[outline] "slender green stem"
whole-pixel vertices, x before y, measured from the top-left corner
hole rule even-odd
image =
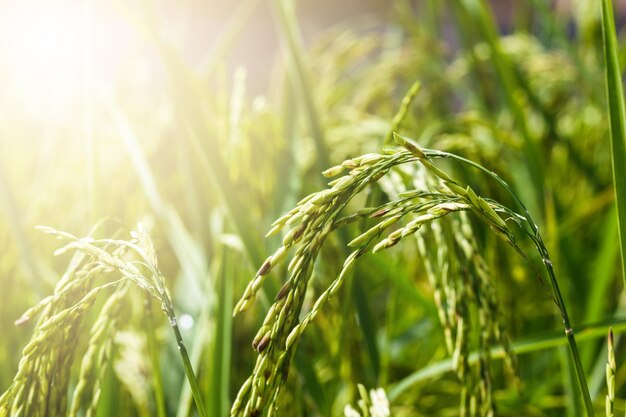
[[[164,307],[176,339],[177,346],[181,356],[186,376],[189,383],[196,406],[200,417],[207,417],[206,409],[203,402],[202,397],[193,368],[178,325],[177,320],[172,307],[168,305]]]

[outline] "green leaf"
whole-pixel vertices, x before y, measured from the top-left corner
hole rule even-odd
[[[615,198],[618,215],[618,227],[620,242],[623,278],[626,284],[626,233],[624,229],[626,224],[626,114],[621,71],[619,65],[618,52],[612,2],[608,0],[602,0],[602,19],[606,85],[607,96],[610,124],[610,132],[611,154],[613,170],[613,178],[615,190]]]

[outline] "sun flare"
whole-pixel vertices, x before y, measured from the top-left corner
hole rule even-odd
[[[39,1],[14,2],[0,10],[0,72],[7,81],[4,95],[5,105],[19,109],[25,117],[39,119],[67,117],[80,105],[86,86],[94,82],[106,82],[106,77],[111,77],[111,70],[118,61],[124,49],[116,34],[112,31],[106,14],[89,6],[89,2],[65,1]]]

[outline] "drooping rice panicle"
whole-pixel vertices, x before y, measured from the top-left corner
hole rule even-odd
[[[342,286],[357,259],[367,253],[375,253],[396,245],[404,238],[414,235],[427,224],[436,232],[442,219],[453,213],[472,212],[501,238],[520,252],[513,233],[502,215],[528,232],[534,225],[527,226],[528,218],[492,200],[478,196],[470,186],[461,186],[448,174],[433,164],[430,157],[442,157],[442,153],[423,149],[406,139],[396,135],[397,140],[408,150],[402,151],[387,150],[384,154],[370,154],[350,159],[324,172],[329,176],[348,173],[328,183],[330,188],[307,196],[293,209],[273,223],[271,235],[288,226],[292,226],[284,235],[283,246],[262,265],[235,309],[235,314],[248,308],[264,279],[272,268],[287,258],[286,249],[296,248],[287,269],[289,277],[280,290],[252,344],[259,355],[252,374],[242,387],[231,409],[231,416],[275,415],[278,411],[276,402],[281,388],[285,382],[298,340],[324,305]],[[472,415],[492,416],[494,412],[490,371],[490,349],[495,342],[505,345],[507,365],[513,369],[515,360],[509,348],[508,339],[501,323],[488,271],[473,242],[466,219],[447,235],[457,236],[444,245],[444,234],[437,232],[439,253],[435,258],[439,270],[435,273],[428,253],[430,249],[418,234],[418,244],[434,287],[446,342],[454,361],[458,377],[466,385],[461,406]],[[355,250],[347,257],[340,273],[319,296],[308,312],[300,315],[312,270],[312,266],[328,234],[356,220],[365,218],[369,212],[369,218],[379,219],[378,223],[355,238],[347,245]],[[394,169],[411,162],[418,162],[436,181],[420,190],[405,192],[396,199],[379,207],[364,209],[352,215],[343,216],[343,210],[356,195]],[[468,361],[472,328],[478,332],[478,347],[481,355],[476,372],[469,368]],[[443,250],[448,245],[457,257],[452,266],[445,265],[448,254]],[[477,309],[478,323],[472,323],[471,305]]]

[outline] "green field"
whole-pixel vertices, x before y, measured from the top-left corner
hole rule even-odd
[[[624,293],[626,250],[626,117],[622,78],[626,55],[622,8],[608,0],[489,2],[485,0],[364,2],[352,12],[324,1],[256,0],[198,2],[33,0],[0,4],[0,241],[0,417],[167,416],[231,417],[594,416],[626,413],[626,318]]]

